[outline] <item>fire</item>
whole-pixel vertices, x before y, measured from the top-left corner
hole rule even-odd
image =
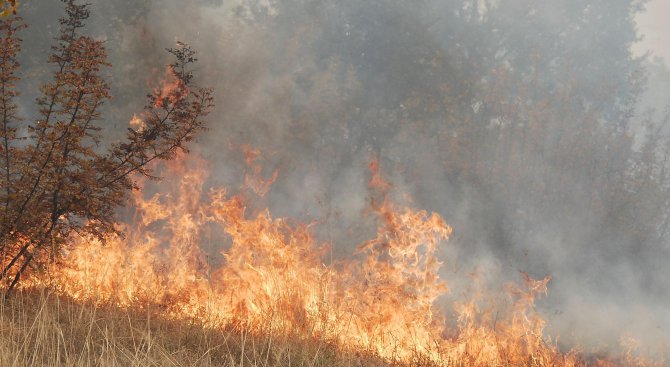
[[[279,170],[274,170],[270,178],[268,179],[264,179],[261,173],[263,167],[257,162],[262,156],[260,150],[254,148],[248,145],[241,146],[245,156],[245,163],[253,172],[245,174],[245,185],[258,195],[262,197],[266,195],[272,185],[277,179],[279,174]]]
[[[341,347],[374,353],[391,361],[445,365],[493,366],[497,365],[578,366],[588,364],[575,350],[564,353],[543,336],[545,322],[534,310],[535,299],[546,293],[550,277],[538,280],[524,274],[522,285],[510,285],[507,290],[511,304],[502,315],[484,307],[480,291],[453,306],[453,319],[441,299],[448,291],[447,282],[439,276],[442,263],[438,258],[440,247],[446,246],[452,230],[439,215],[394,204],[387,196],[392,185],[382,177],[376,160],[370,164],[372,175],[370,187],[378,195],[371,209],[378,219],[377,235],[357,247],[352,260],[328,263],[329,246],[318,242],[311,232],[310,225],[272,216],[268,210],[250,213],[241,196],[231,195],[223,188],[203,192],[208,169],[202,160],[194,170],[179,159],[169,164],[166,175],[174,179],[161,192],[147,199],[138,193],[133,196],[134,220],[125,226],[126,238],[110,237],[104,244],[93,238],[77,238],[71,250],[51,272],[48,285],[77,300],[129,307],[157,306],[166,317],[194,319],[213,327],[233,327],[250,332],[325,340]],[[210,231],[225,233],[224,250],[217,254],[203,248],[201,242]],[[258,177],[260,170],[253,161],[261,154],[249,148],[245,151],[252,174]],[[627,361],[638,366],[646,363],[630,354]],[[261,197],[266,190],[255,190]],[[611,362],[595,361],[601,366]]]
[[[137,116],[135,113],[129,122],[130,127],[135,130],[137,131],[141,131],[145,129],[146,125],[143,119]]]
[[[158,97],[153,106],[157,108],[160,107],[173,105],[182,100],[187,96],[190,91],[186,85],[177,75],[172,64],[166,68],[165,75],[155,93]]]

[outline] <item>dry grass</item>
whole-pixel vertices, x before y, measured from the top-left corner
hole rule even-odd
[[[161,310],[158,306],[152,309],[124,308],[79,303],[65,297],[55,295],[46,290],[20,291],[4,301],[0,298],[0,366],[101,366],[184,366],[287,367],[291,366],[320,367],[352,367],[356,366],[385,367],[429,367],[434,365],[424,357],[416,356],[411,363],[395,363],[383,360],[369,353],[346,350],[320,340],[280,336],[269,333],[254,334],[237,329],[215,329],[206,327],[199,321],[171,320],[161,316]],[[575,365],[614,366],[660,366],[664,363],[648,363],[644,360],[632,358],[613,363],[592,359],[576,361]],[[466,359],[446,364],[455,366],[481,365],[472,360]],[[504,362],[498,365],[510,367],[518,364]],[[537,365],[534,361],[528,360],[524,365]]]
[[[79,304],[69,299],[55,296],[45,291],[17,292],[13,297],[0,303],[0,366],[239,366],[387,366],[388,364],[376,358],[341,350],[323,342],[275,337],[271,335],[254,336],[242,331],[208,329],[194,322],[167,320],[159,317],[158,310],[132,310]]]

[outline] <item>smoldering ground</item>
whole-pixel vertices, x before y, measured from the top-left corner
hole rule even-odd
[[[309,1],[305,0],[93,1],[90,34],[106,39],[113,68],[108,71],[115,99],[107,109],[109,139],[124,131],[133,113],[141,110],[147,89],[160,77],[169,58],[163,50],[179,39],[198,49],[198,83],[216,88],[216,111],[210,118],[210,131],[193,144],[193,150],[211,164],[211,185],[241,188],[246,170],[243,146],[254,146],[262,152],[262,175],[269,177],[276,168],[281,173],[263,202],[276,215],[318,222],[314,228],[321,240],[333,243],[333,256],[349,256],[353,246],[372,236],[375,218],[364,214],[370,202],[368,160],[379,157],[384,174],[394,183],[394,199],[441,214],[456,231],[443,250],[443,277],[451,282],[453,299],[461,294],[469,272],[479,266],[486,286],[498,290],[504,282],[519,281],[518,270],[536,277],[553,276],[548,295],[539,305],[549,322],[548,335],[560,335],[561,342],[600,347],[604,344],[618,348],[619,337],[632,335],[654,350],[667,348],[670,337],[667,227],[670,210],[661,115],[648,113],[650,107],[662,111],[666,101],[656,97],[667,92],[654,76],[663,75],[664,65],[651,75],[646,62],[629,51],[638,36],[633,16],[642,9],[638,1],[556,1],[541,3],[525,0],[491,1]],[[59,1],[24,2],[20,13],[31,26],[23,35],[26,45],[23,60],[28,69],[24,100],[34,99],[51,38],[56,34]],[[653,96],[649,91],[647,79],[655,80]]]

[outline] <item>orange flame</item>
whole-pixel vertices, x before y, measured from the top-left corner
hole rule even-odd
[[[274,170],[270,178],[268,179],[264,179],[261,172],[262,170],[262,166],[256,162],[259,158],[262,158],[260,150],[255,149],[248,145],[243,145],[242,149],[244,153],[246,165],[250,168],[252,172],[245,174],[245,185],[259,196],[264,197],[269,191],[271,186],[277,179],[279,175],[279,169]]]
[[[135,130],[138,131],[142,131],[146,127],[145,123],[143,119],[137,116],[137,114],[133,114],[133,116],[129,122],[130,127]]]
[[[189,93],[189,89],[183,81],[177,76],[176,72],[172,66],[167,66],[164,77],[160,84],[160,87],[154,92],[157,97],[154,106],[155,108],[171,106],[184,99]]]
[[[480,309],[480,293],[454,305],[454,322],[449,321],[447,312],[440,305],[440,297],[448,292],[447,284],[440,276],[439,251],[453,231],[439,215],[396,205],[385,197],[391,186],[381,175],[378,161],[372,160],[370,186],[381,193],[383,199],[372,208],[378,219],[377,236],[357,246],[353,260],[330,264],[325,260],[330,248],[316,241],[307,225],[272,217],[268,210],[248,214],[242,196],[229,196],[225,189],[214,189],[202,200],[207,171],[200,160],[196,169],[188,168],[182,159],[168,165],[168,176],[176,178],[163,192],[145,200],[140,194],[133,195],[136,221],[126,227],[126,239],[110,238],[104,246],[96,239],[79,237],[61,266],[53,270],[51,286],[78,300],[136,307],[158,305],[167,317],[193,318],[213,327],[235,327],[249,331],[325,340],[346,348],[375,353],[388,360],[415,364],[424,361],[439,365],[492,366],[510,365],[555,366],[581,366],[589,364],[576,350],[563,353],[543,336],[545,322],[534,310],[534,301],[546,292],[550,277],[536,280],[523,273],[523,284],[508,286],[507,292],[512,301],[508,311],[502,314]],[[220,231],[226,235],[221,253],[204,248],[201,242],[208,231]],[[621,364],[650,365],[628,353]],[[260,152],[246,147],[247,164],[253,165]],[[615,365],[603,360],[594,362],[599,365]]]

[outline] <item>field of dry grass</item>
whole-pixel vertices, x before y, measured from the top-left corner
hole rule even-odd
[[[274,335],[270,332],[251,333],[239,328],[218,329],[204,326],[201,321],[175,320],[163,317],[159,305],[152,308],[125,308],[81,303],[45,290],[20,290],[8,299],[0,300],[0,367],[57,366],[77,367],[94,366],[106,367],[115,366],[184,366],[287,367],[291,366],[314,367],[435,367],[434,363],[421,356],[416,356],[409,361],[397,362],[381,359],[371,352],[346,350],[322,340],[307,339],[297,334],[291,337]],[[563,358],[547,364],[529,359],[521,364],[502,361],[495,365],[504,367],[566,365],[609,367],[624,366],[665,366],[662,360],[656,362],[633,358],[609,362],[591,357],[586,360],[575,360],[572,364]],[[482,364],[472,363],[472,355],[457,362],[451,361],[444,364],[459,367]]]
[[[0,303],[0,366],[173,366],[389,366],[388,362],[383,362],[375,358],[342,350],[320,341],[281,338],[271,335],[254,336],[240,331],[209,329],[195,322],[166,320],[158,316],[160,310],[134,310],[84,305],[44,292],[17,292],[13,297]]]

